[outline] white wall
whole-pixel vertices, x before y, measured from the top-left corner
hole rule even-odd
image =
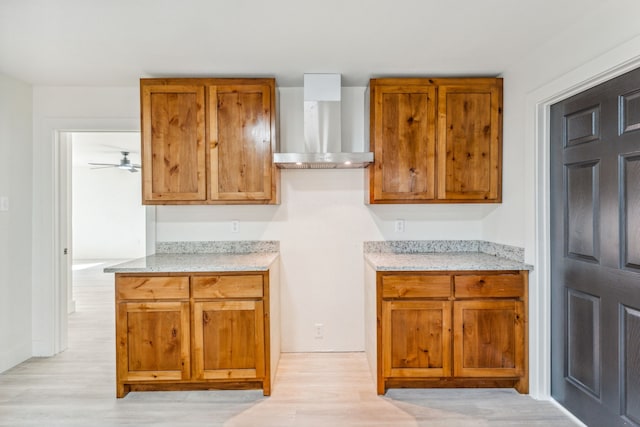
[[[134,173],[116,168],[91,169],[89,164],[74,164],[72,172],[73,202],[72,212],[73,224],[73,236],[72,253],[73,259],[114,259],[145,257],[145,208],[141,202],[141,172]],[[75,150],[79,144],[95,147],[101,141],[110,142],[117,145],[119,138],[135,138],[139,142],[139,134],[109,133],[100,134],[75,131],[72,135],[72,144]],[[104,157],[96,158],[91,161],[105,163]]]
[[[634,0],[622,0],[613,2],[603,2],[602,7],[594,9],[580,21],[568,22],[566,31],[534,51],[528,52],[502,75],[505,79],[504,120],[504,193],[502,206],[489,214],[483,222],[483,238],[524,247],[526,261],[536,266],[530,277],[530,307],[529,311],[530,339],[530,392],[534,397],[547,398],[550,392],[550,328],[548,191],[548,125],[546,119],[549,104],[596,84],[632,66],[640,66],[640,28],[637,24],[637,17],[640,12],[640,3]]]
[[[640,12],[640,2],[633,0],[618,0],[614,2],[603,2],[602,6],[594,9],[581,20],[567,23],[566,31],[533,51],[524,53],[522,57],[503,73],[504,81],[504,154],[503,205],[488,215],[483,224],[483,234],[485,238],[502,243],[525,247],[528,260],[533,260],[534,243],[534,205],[535,197],[533,172],[536,162],[533,146],[533,129],[527,128],[527,120],[533,120],[529,98],[530,94],[582,66],[582,79],[587,80],[619,64],[605,60],[603,64],[589,63],[611,51],[618,46],[640,34],[640,28],[637,24],[637,17]],[[567,90],[571,86],[557,87],[558,93]],[[629,52],[629,56],[640,56],[640,52]],[[579,80],[564,85],[580,84]]]
[[[9,197],[9,211],[0,211],[0,344],[0,372],[5,370],[31,357],[31,267],[32,169],[31,165],[32,145],[32,91],[30,86],[0,74],[0,197]]]

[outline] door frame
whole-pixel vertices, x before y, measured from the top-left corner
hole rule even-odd
[[[65,350],[68,344],[68,329],[69,291],[66,280],[73,274],[69,270],[68,257],[62,253],[68,242],[64,231],[69,225],[71,213],[67,204],[71,196],[63,178],[70,166],[62,157],[65,150],[65,134],[76,132],[140,132],[139,119],[108,119],[96,117],[89,118],[47,119],[42,130],[51,137],[51,162],[49,167],[51,180],[53,214],[50,252],[46,253],[44,247],[42,256],[48,259],[46,264],[51,265],[50,273],[53,279],[39,282],[34,275],[33,293],[40,293],[41,297],[32,303],[32,320],[34,325],[47,324],[47,332],[41,339],[33,338],[33,356],[50,356]],[[155,206],[146,206],[146,252],[155,247]],[[38,269],[34,268],[34,272],[39,270],[42,275],[46,274],[46,268]]]
[[[526,97],[525,158],[535,160],[531,162],[525,162],[526,193],[531,196],[526,198],[525,212],[529,217],[526,223],[534,226],[528,228],[525,243],[525,248],[532,248],[533,260],[527,260],[536,265],[531,277],[529,313],[530,361],[530,394],[537,399],[551,400],[551,302],[550,211],[550,108],[553,104],[634,69],[640,67],[639,40],[632,40],[619,48],[608,52],[594,59],[529,93]]]

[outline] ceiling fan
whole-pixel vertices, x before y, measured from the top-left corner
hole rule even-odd
[[[128,159],[129,151],[121,151],[122,157],[119,164],[97,163],[89,163],[89,165],[96,166],[100,166],[92,169],[96,169],[109,168],[113,167],[129,171],[133,173],[138,171],[141,167],[141,165],[131,163],[130,159]]]

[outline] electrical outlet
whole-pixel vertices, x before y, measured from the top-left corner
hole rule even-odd
[[[0,197],[0,211],[8,211],[9,209],[9,198],[5,196],[1,196],[3,197]]]
[[[231,232],[235,233],[239,232],[239,221],[234,220],[234,221],[231,222]]]
[[[394,231],[397,232],[401,233],[405,231],[405,221],[402,219],[396,219],[394,225]]]
[[[321,323],[315,323],[315,339],[323,339],[324,335],[324,325]]]

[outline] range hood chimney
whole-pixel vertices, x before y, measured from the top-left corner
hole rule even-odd
[[[373,152],[343,152],[341,141],[341,74],[304,74],[304,141],[300,141],[299,148],[292,152],[274,154],[274,162],[280,168],[305,169],[361,168],[368,166],[373,160]]]

